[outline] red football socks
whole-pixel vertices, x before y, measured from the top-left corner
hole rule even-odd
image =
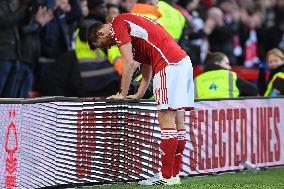
[[[179,130],[178,133],[178,141],[177,148],[175,153],[174,160],[173,175],[174,177],[178,175],[180,171],[182,166],[182,162],[183,152],[185,148],[186,142],[186,131],[184,128],[183,130]]]
[[[161,160],[162,162],[162,169],[161,167],[162,176],[167,179],[171,178],[173,174],[174,160],[174,156],[176,153],[178,141],[177,134],[177,130],[172,128],[166,128],[161,130],[161,141],[160,148],[162,152]]]

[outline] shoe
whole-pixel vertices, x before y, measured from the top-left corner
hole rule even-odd
[[[181,183],[180,177],[178,175],[176,176],[171,178],[172,181],[174,185],[180,185]]]
[[[163,177],[161,173],[162,172],[158,172],[156,175],[145,180],[139,181],[138,184],[141,185],[146,185],[150,186],[151,185],[173,185],[174,183],[173,184],[173,180],[172,178],[168,179],[164,178]]]

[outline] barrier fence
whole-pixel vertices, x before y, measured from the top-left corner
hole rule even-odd
[[[0,100],[0,174],[1,188],[29,188],[73,186],[119,182],[131,182],[154,175],[160,168],[159,154],[160,131],[158,123],[155,103],[148,101],[117,101],[55,97],[26,100]],[[235,99],[198,101],[195,105],[195,111],[187,112],[185,118],[187,133],[187,142],[184,154],[182,172],[183,176],[213,173],[224,171],[238,170],[240,161],[247,160],[261,167],[280,165],[284,164],[283,140],[284,132],[284,98],[259,98],[257,99]]]

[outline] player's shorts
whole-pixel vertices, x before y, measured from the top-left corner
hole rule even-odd
[[[153,84],[153,91],[156,97],[157,107],[158,110],[166,109],[171,110],[192,110],[194,106],[194,89],[193,74],[193,70],[190,58],[187,56],[181,60],[178,64],[170,64],[154,75]]]

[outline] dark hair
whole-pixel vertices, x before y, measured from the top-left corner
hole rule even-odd
[[[190,2],[191,4],[193,0],[178,0],[177,3],[179,5],[184,8],[186,8],[186,7]]]
[[[92,42],[97,42],[98,38],[97,32],[102,28],[104,24],[100,22],[97,22],[88,27],[87,32],[87,36],[86,36],[88,44],[91,50],[95,50],[96,48],[93,44]]]
[[[83,19],[79,22],[78,27],[79,27],[79,31],[78,35],[81,41],[83,42],[87,42],[87,31],[88,27],[89,27],[93,24],[99,21],[96,20],[91,18],[86,18],[84,19]]]
[[[206,66],[214,64],[216,62],[220,62],[226,57],[227,57],[224,53],[218,52],[213,52],[215,53],[209,52],[208,52],[206,57],[205,60],[204,65]]]
[[[92,10],[101,5],[105,3],[105,0],[88,0],[87,5],[89,10]]]
[[[137,3],[141,3],[146,4],[150,2],[149,0],[137,0]]]

